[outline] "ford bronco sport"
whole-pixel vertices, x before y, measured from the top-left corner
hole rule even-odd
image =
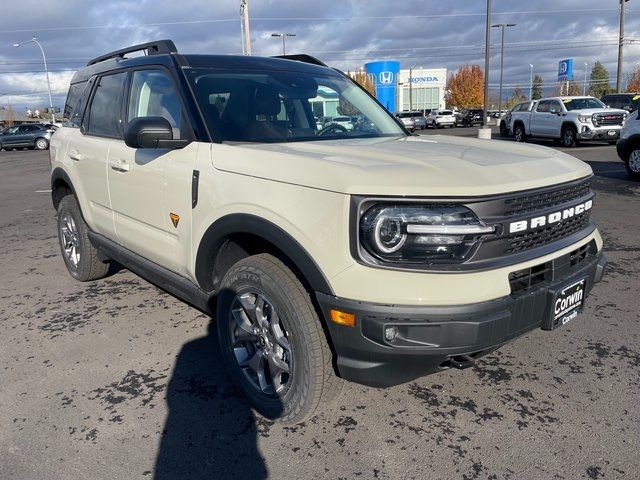
[[[602,276],[605,263],[601,238],[590,218],[594,200],[590,167],[571,156],[540,146],[443,136],[413,137],[375,99],[346,76],[311,57],[262,58],[249,56],[181,55],[169,40],[123,49],[95,59],[73,76],[64,112],[64,124],[51,139],[52,193],[62,257],[71,276],[82,282],[106,276],[109,261],[114,260],[215,317],[222,355],[230,373],[260,414],[286,422],[303,422],[336,396],[344,379],[379,387],[393,386],[449,367],[464,368],[505,343],[536,328],[551,330],[574,318],[583,307],[585,297]],[[314,118],[345,114],[360,119],[351,130],[333,122],[319,129]],[[138,50],[147,55],[126,58]]]

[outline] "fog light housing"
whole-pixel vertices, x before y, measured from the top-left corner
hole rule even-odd
[[[385,339],[388,341],[393,341],[396,337],[398,334],[398,328],[395,326],[388,326],[386,327],[385,328]]]

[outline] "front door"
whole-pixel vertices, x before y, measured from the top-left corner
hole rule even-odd
[[[180,273],[181,267],[189,264],[183,257],[191,230],[191,180],[197,143],[180,150],[154,149],[132,149],[121,140],[113,144],[109,152],[108,182],[117,236],[123,246],[164,267]],[[130,87],[127,103],[125,124],[137,117],[157,116],[166,118],[173,128],[174,139],[186,138],[187,132],[181,103],[170,75],[163,69],[142,69],[131,72]]]

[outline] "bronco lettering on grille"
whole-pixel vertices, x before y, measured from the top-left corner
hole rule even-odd
[[[583,213],[591,209],[593,205],[593,200],[589,200],[585,202],[566,209],[542,216],[534,217],[530,219],[513,222],[509,223],[509,233],[523,232],[532,229],[537,228],[556,223],[561,221]]]

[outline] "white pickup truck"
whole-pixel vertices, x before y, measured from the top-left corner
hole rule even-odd
[[[516,141],[523,142],[529,137],[543,137],[557,139],[564,147],[572,147],[582,140],[591,140],[604,141],[615,144],[620,136],[620,132],[628,115],[627,111],[607,108],[600,100],[592,97],[553,97],[540,99],[530,110],[512,112],[511,123],[511,130]]]

